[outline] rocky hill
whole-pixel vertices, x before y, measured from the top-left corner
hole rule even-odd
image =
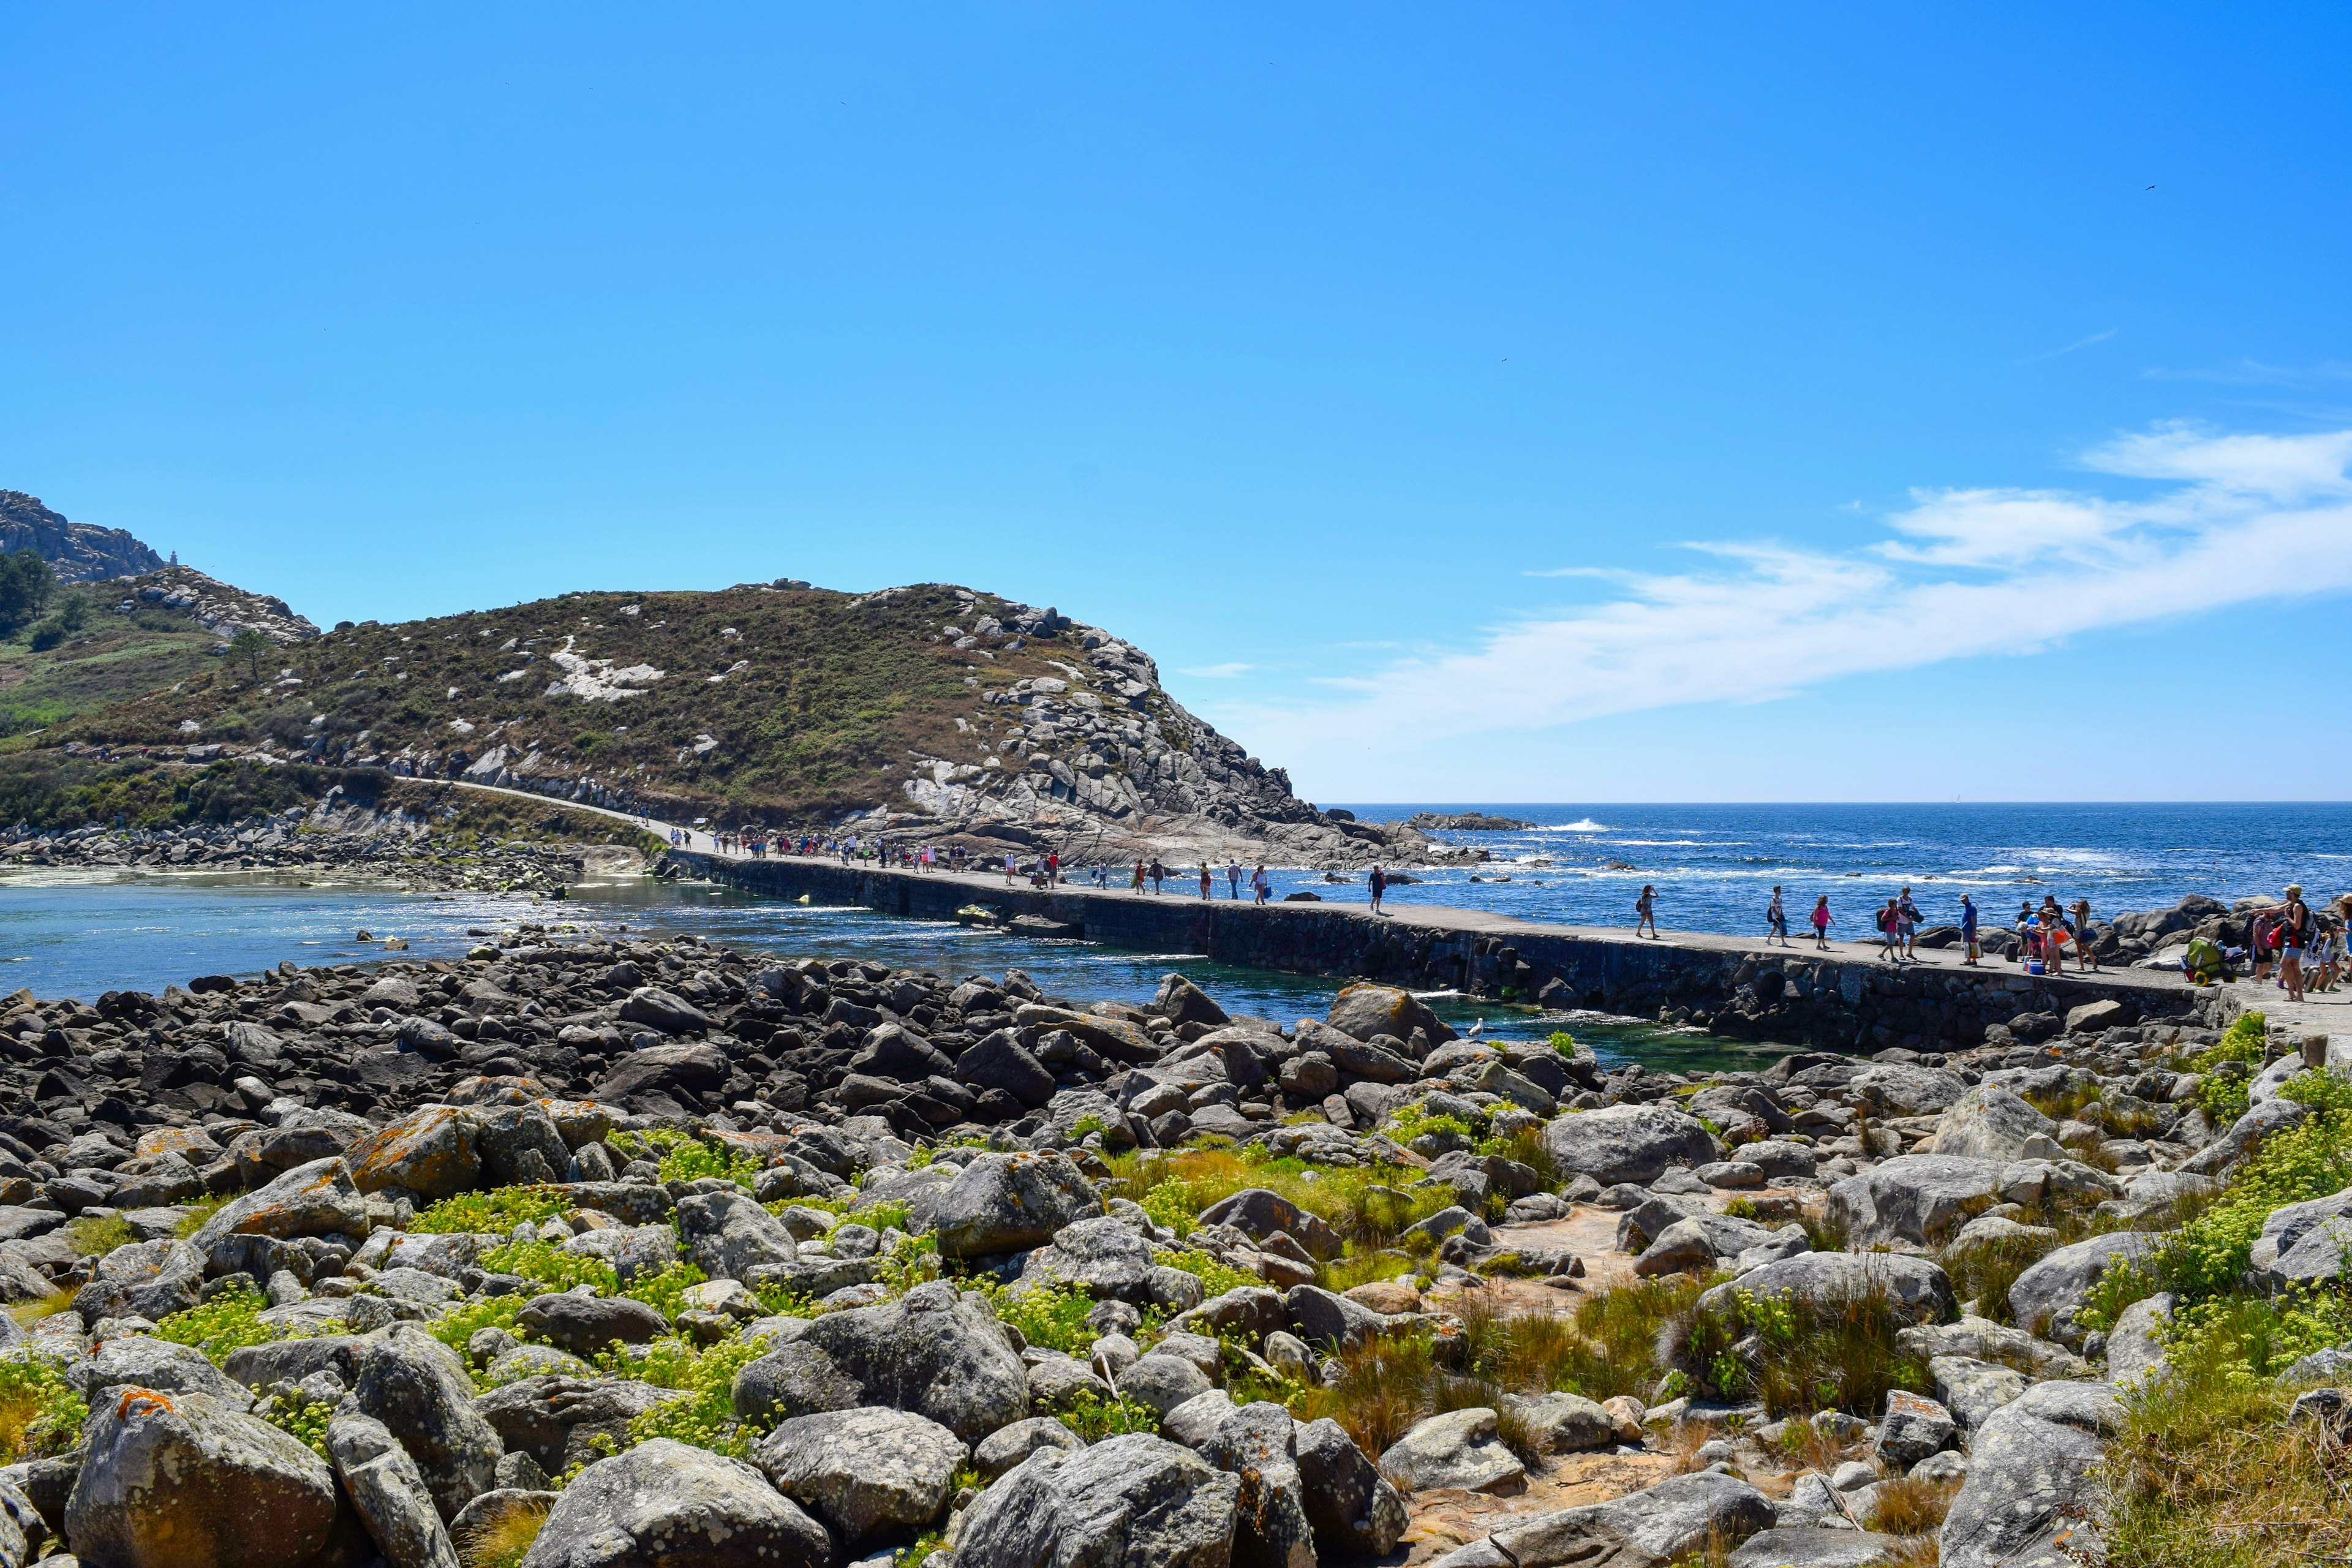
[[[1426,858],[1433,848],[1416,829],[1349,822],[1297,799],[1286,777],[1183,709],[1161,686],[1151,658],[1108,631],[991,594],[934,583],[853,596],[790,580],[706,593],[585,594],[393,626],[364,624],[289,645],[256,682],[248,668],[229,668],[76,721],[55,736],[105,745],[224,745],[429,778],[460,777],[605,805],[740,823],[896,832],[1059,849],[1067,857],[1249,855],[1319,867]]]
[[[129,595],[141,603],[182,611],[225,640],[247,626],[257,629],[282,647],[319,637],[318,626],[294,612],[282,598],[243,590],[185,566],[173,564],[145,574],[121,585]]]
[[[167,564],[162,556],[126,531],[69,521],[32,495],[14,490],[0,490],[0,554],[32,549],[48,562],[58,579],[68,583],[97,582],[156,571]]]

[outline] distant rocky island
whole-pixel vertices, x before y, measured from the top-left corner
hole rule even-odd
[[[1529,830],[1536,826],[1533,822],[1475,812],[1451,814],[1423,812],[1415,814],[1406,819],[1407,826],[1425,832],[1448,831],[1499,832]]]

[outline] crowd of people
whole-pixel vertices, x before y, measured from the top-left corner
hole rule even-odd
[[[2346,941],[2352,923],[2352,893],[2314,910],[2299,886],[2289,886],[2283,900],[2253,911],[2245,947],[2225,945],[2209,936],[2192,937],[2179,963],[2184,975],[2200,985],[2234,981],[2244,972],[2256,983],[2271,983],[2299,1002],[2308,993],[2338,991],[2352,969]],[[985,870],[963,847],[849,835],[830,838],[753,830],[705,832],[708,848],[762,859],[772,853],[825,858],[921,872]],[[1992,943],[2034,975],[2064,973],[2070,955],[2078,973],[2100,970],[2090,901],[2083,897],[2065,906],[2051,892],[2038,905],[2022,899],[2007,938]],[[1879,961],[1898,966],[1922,962],[1916,939],[1927,919],[1907,885],[1871,910],[1868,918]],[[1135,896],[1167,896],[1167,882],[1186,880],[1183,871],[1147,856],[1126,867],[1098,861],[1077,874],[1097,889],[1109,890],[1117,878]],[[1057,851],[1029,857],[1008,851],[1002,858],[1003,880],[1046,889],[1070,881]],[[1984,923],[1971,893],[1962,892],[1954,921],[1962,967],[1980,967],[1986,946]],[[1238,859],[1229,858],[1222,871],[1229,900],[1239,901],[1245,888],[1255,906],[1272,902],[1274,889],[1265,864],[1245,873]],[[1784,889],[1775,885],[1765,912],[1766,943],[1792,946]],[[1634,903],[1635,935],[1659,940],[1657,888],[1644,883]],[[1830,951],[1831,928],[1838,923],[1827,894],[1818,895],[1808,920],[1816,951]],[[1380,916],[1390,879],[1377,865],[1367,877],[1370,911]],[[1197,867],[1197,898],[1213,901],[1219,870],[1205,859]],[[691,828],[670,828],[666,837],[675,847],[696,848],[698,834]]]

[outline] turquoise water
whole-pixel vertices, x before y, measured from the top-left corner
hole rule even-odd
[[[484,934],[526,921],[658,935],[691,934],[747,950],[869,961],[959,977],[1021,967],[1050,991],[1086,1000],[1147,1001],[1171,969],[1181,969],[1233,1012],[1287,1021],[1325,1012],[1337,987],[1333,981],[1223,965],[1182,953],[1136,953],[1080,942],[1035,941],[940,922],[896,919],[860,909],[805,906],[726,889],[633,878],[587,885],[561,903],[490,894],[425,895],[264,874],[194,875],[165,879],[96,879],[56,874],[0,881],[0,990],[92,998],[110,989],[158,990],[204,973],[253,974],[289,958],[301,965],[378,962],[381,946],[353,940],[359,931],[408,941],[407,958],[459,957]],[[1633,1020],[1498,1008],[1436,995],[1431,1005],[1459,1029],[1483,1017],[1491,1037],[1530,1039],[1567,1027],[1609,1058],[1677,1068],[1762,1065],[1771,1058],[1692,1032],[1665,1031]]]

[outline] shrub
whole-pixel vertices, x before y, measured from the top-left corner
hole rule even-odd
[[[2176,1564],[2228,1564],[2237,1568],[2285,1568],[2289,1564],[2342,1560],[2352,1553],[2352,1515],[2342,1507],[2341,1449],[2322,1422],[2288,1423],[2293,1393],[2244,1374],[2244,1364],[2225,1335],[2210,1335],[2210,1320],[2203,1332],[2193,1329],[2168,1353],[2173,1373],[2126,1394],[2123,1427],[2107,1451],[2103,1471],[2109,1514],[2101,1530],[2111,1568],[2169,1568]]]
[[[164,1318],[154,1331],[157,1338],[194,1347],[216,1364],[222,1363],[232,1350],[300,1335],[259,1322],[259,1314],[268,1309],[268,1301],[257,1291],[248,1288],[226,1292],[211,1300]],[[340,1328],[331,1328],[326,1332],[341,1332]]]
[[[2029,1238],[2005,1237],[1995,1243],[1973,1243],[1964,1249],[1948,1252],[1943,1262],[1958,1300],[1975,1300],[1977,1314],[2003,1324],[2014,1321],[2008,1294],[2016,1279],[2056,1245]]]
[[[336,1408],[331,1403],[310,1400],[298,1392],[291,1396],[274,1395],[255,1412],[269,1424],[292,1436],[323,1458],[329,1457],[324,1436]]]
[[[65,1240],[77,1253],[85,1257],[100,1258],[121,1246],[131,1244],[138,1239],[126,1220],[118,1214],[100,1217],[79,1217],[65,1226]]]
[[[1244,1273],[1222,1262],[1203,1250],[1161,1251],[1155,1255],[1155,1261],[1192,1275],[1201,1280],[1206,1295],[1213,1297],[1234,1289],[1263,1286],[1264,1281],[1255,1275]]]
[[[1757,1397],[1773,1415],[1808,1413],[1829,1406],[1867,1416],[1876,1415],[1892,1387],[1928,1393],[1933,1387],[1924,1365],[1895,1352],[1895,1334],[1910,1321],[1886,1288],[1872,1284],[1838,1299],[1816,1299],[1790,1294],[1758,1296],[1738,1289],[1712,1308],[1695,1308],[1680,1330],[1682,1366],[1706,1391],[1730,1401]],[[1752,1352],[1741,1344],[1752,1333],[1756,1342]]]
[[[663,1436],[738,1458],[747,1458],[759,1433],[739,1422],[733,1408],[731,1387],[738,1372],[766,1352],[766,1336],[730,1339],[699,1351],[679,1338],[657,1341],[642,1358],[629,1363],[629,1374],[659,1386],[685,1390],[688,1397],[658,1404],[632,1421],[627,1438],[631,1445]]]
[[[1060,1413],[1058,1418],[1068,1429],[1089,1444],[1109,1436],[1138,1433],[1156,1435],[1160,1430],[1159,1416],[1148,1407],[1126,1397],[1108,1402],[1089,1392],[1082,1391],[1075,1396],[1069,1408]]]
[[[1028,1344],[1083,1356],[1097,1336],[1087,1322],[1095,1303],[1086,1292],[1072,1286],[1057,1284],[1031,1289],[1021,1292],[991,1291],[992,1302],[1000,1320],[1018,1329]]]
[[[656,1274],[640,1276],[627,1285],[616,1287],[618,1294],[650,1305],[668,1318],[674,1318],[686,1308],[682,1297],[687,1290],[707,1281],[708,1276],[695,1264],[682,1259],[670,1263]]]
[[[1875,1489],[1868,1525],[1870,1529],[1895,1536],[1925,1536],[1938,1531],[1958,1489],[1957,1483],[1942,1483],[1904,1477],[1883,1481]]]
[[[542,1528],[552,1505],[543,1501],[522,1500],[468,1529],[452,1542],[465,1568],[519,1568]]]
[[[584,1284],[594,1287],[599,1295],[611,1296],[618,1293],[617,1274],[612,1266],[602,1259],[564,1251],[555,1243],[536,1241],[522,1243],[511,1243],[482,1254],[481,1266],[488,1271],[523,1276],[551,1291],[567,1291]]]
[[[1579,1301],[1575,1314],[1575,1327],[1598,1354],[1574,1371],[1574,1387],[1560,1386],[1599,1400],[1622,1394],[1643,1397],[1673,1369],[1659,1357],[1667,1327],[1690,1309],[1700,1290],[1700,1282],[1688,1275],[1635,1282]]]
[[[562,1194],[544,1187],[511,1186],[483,1192],[462,1194],[436,1202],[419,1214],[407,1228],[414,1234],[476,1233],[480,1234],[507,1234],[522,1222],[537,1224],[564,1213],[571,1205]]]
[[[483,1328],[499,1328],[522,1338],[515,1326],[517,1316],[529,1299],[519,1294],[473,1299],[454,1305],[446,1314],[428,1326],[433,1336],[465,1356],[471,1336]]]
[[[0,1452],[10,1463],[51,1457],[68,1452],[79,1441],[79,1428],[89,1411],[81,1398],[49,1363],[30,1358],[0,1363]]]

